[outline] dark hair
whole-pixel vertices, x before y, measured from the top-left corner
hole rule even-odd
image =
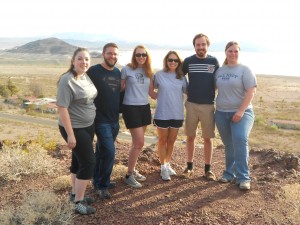
[[[115,48],[119,49],[118,48],[117,44],[110,42],[112,43],[108,43],[104,45],[102,53],[105,53],[107,49],[107,48],[111,47]]]
[[[170,55],[172,54],[176,55],[179,60],[178,65],[175,71],[176,75],[176,78],[181,80],[183,76],[182,65],[182,59],[181,59],[176,51],[170,50],[172,51],[169,51],[166,55],[163,60],[163,71],[168,72],[170,69],[167,63],[167,61]]]
[[[70,66],[68,70],[62,74],[60,76],[57,82],[57,84],[58,84],[60,80],[63,75],[69,72],[73,74],[74,78],[76,79],[78,74],[77,73],[74,69],[73,61],[75,60],[76,55],[80,52],[84,51],[89,53],[88,49],[86,48],[84,48],[78,47],[74,52],[72,57],[71,60]]]
[[[193,39],[193,45],[195,48],[195,43],[196,39],[204,37],[206,40],[208,48],[210,45],[210,41],[208,37],[204,34],[202,33],[200,33],[196,35],[195,36]]]
[[[143,68],[145,72],[147,77],[151,78],[153,74],[153,71],[151,65],[151,61],[152,63],[151,57],[149,53],[149,52],[146,47],[142,45],[139,45],[135,47],[131,58],[131,62],[128,64],[127,64],[130,68],[135,69],[138,67],[138,63],[136,59],[135,54],[137,49],[140,48],[145,50],[147,55],[145,63],[143,64]]]
[[[227,49],[234,45],[237,45],[240,51],[240,46],[238,42],[234,41],[231,41],[227,43],[225,47],[225,51],[226,53]],[[228,63],[227,57],[226,57],[223,63],[223,65],[227,65]]]

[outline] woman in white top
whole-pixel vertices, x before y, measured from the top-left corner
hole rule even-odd
[[[184,93],[186,93],[187,85],[187,81],[182,71],[182,61],[176,51],[169,51],[164,58],[163,63],[163,70],[158,71],[154,76],[153,80],[155,89],[157,89],[157,102],[153,124],[157,127],[158,137],[158,154],[161,165],[161,175],[162,179],[167,181],[171,180],[170,175],[176,175],[176,172],[170,167],[170,162],[179,128],[182,127],[184,116]]]

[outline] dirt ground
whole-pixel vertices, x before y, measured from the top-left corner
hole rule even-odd
[[[156,153],[156,145],[145,147],[139,158],[137,169],[148,178],[141,189],[134,189],[126,185],[121,178],[113,180],[117,183],[116,188],[109,190],[113,196],[110,200],[99,200],[90,184],[86,193],[96,198],[96,202],[92,204],[97,210],[95,214],[87,216],[76,215],[72,221],[73,225],[94,224],[172,224],[300,224],[300,190],[299,155],[287,154],[270,149],[251,149],[250,154],[250,163],[252,183],[251,191],[241,191],[234,183],[226,184],[210,181],[206,181],[203,177],[203,150],[200,145],[196,148],[195,161],[195,176],[191,179],[184,179],[180,175],[185,166],[185,154],[184,145],[178,144],[175,149],[171,165],[179,173],[168,182],[162,180],[159,174],[160,167]],[[41,177],[28,177],[17,183],[0,181],[0,189],[1,193],[0,210],[7,204],[18,206],[21,200],[23,189],[38,189],[51,190],[51,177],[39,176]],[[217,146],[214,152],[212,168],[217,177],[221,176],[224,165],[224,150],[221,146]],[[116,154],[116,164],[127,165],[129,143],[118,139]],[[68,174],[69,158],[69,151],[63,146],[61,153],[57,158],[64,167],[62,174]],[[69,191],[56,193],[67,199]]]

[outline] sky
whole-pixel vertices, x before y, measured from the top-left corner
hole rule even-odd
[[[133,42],[176,45],[186,45],[191,43],[196,33],[204,33],[210,38],[211,42],[229,41],[233,40],[243,43],[248,43],[282,53],[300,51],[300,29],[298,24],[300,20],[299,5],[298,0],[71,0],[10,0],[1,2],[1,11],[0,16],[1,22],[0,37],[17,37],[50,36],[55,33],[72,32],[81,32],[115,37]]]

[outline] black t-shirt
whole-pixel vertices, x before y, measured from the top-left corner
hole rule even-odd
[[[96,116],[95,123],[110,123],[119,121],[119,110],[120,100],[121,78],[121,73],[119,69],[115,67],[112,71],[105,69],[102,65],[98,64],[88,68],[90,69],[86,72],[94,84],[97,89],[98,94],[94,101],[96,108]]]
[[[184,74],[188,74],[189,85],[187,91],[187,101],[194,103],[201,104],[214,104],[215,96],[215,88],[214,75],[219,66],[218,60],[214,57],[209,55],[208,54],[206,58],[202,59],[197,58],[196,55],[192,55],[184,60],[183,65],[183,70]]]

